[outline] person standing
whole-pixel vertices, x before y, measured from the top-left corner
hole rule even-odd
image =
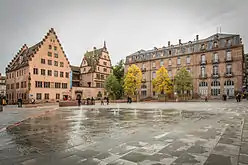
[[[109,98],[107,96],[106,100],[108,106],[109,104]]]

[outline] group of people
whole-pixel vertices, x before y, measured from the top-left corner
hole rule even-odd
[[[236,101],[239,102],[241,101],[241,94],[239,92],[236,96]]]
[[[104,99],[106,100],[106,104],[109,105],[109,98],[107,96],[106,98],[102,99],[101,100],[101,105],[104,105]]]
[[[81,98],[76,99],[78,100],[78,106],[83,105],[94,105],[95,103],[95,101],[93,97],[91,99],[89,98],[86,99],[86,102],[85,100],[82,102]]]

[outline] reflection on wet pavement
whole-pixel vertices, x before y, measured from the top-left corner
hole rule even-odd
[[[182,164],[187,161],[190,164],[202,164],[207,160],[213,147],[217,144],[224,131],[228,131],[227,124],[222,121],[228,117],[220,113],[213,113],[205,111],[194,111],[170,109],[152,109],[148,110],[140,109],[110,109],[106,108],[92,109],[84,109],[74,108],[72,109],[61,109],[33,119],[28,119],[18,126],[14,127],[6,132],[0,133],[0,164],[40,164],[44,165],[55,164],[135,164]],[[233,151],[230,156],[234,159],[238,156],[237,150],[241,142],[241,124],[230,134],[226,134],[226,139],[223,135],[221,141],[223,145],[218,146],[219,148],[230,149]],[[237,127],[237,121],[243,120],[235,115],[232,120]],[[220,154],[217,147],[215,151],[216,155]],[[229,142],[233,146],[226,146]]]

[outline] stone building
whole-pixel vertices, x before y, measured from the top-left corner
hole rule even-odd
[[[6,86],[7,98],[10,103],[16,103],[18,98],[22,98],[24,102],[29,102],[32,98],[36,100],[36,102],[52,102],[64,99],[68,99],[70,95],[70,89],[69,87],[70,79],[69,79],[71,70],[69,62],[55,32],[53,28],[49,30],[49,31],[40,42],[30,47],[25,44],[23,46],[13,58],[9,64],[6,68]]]
[[[0,75],[0,96],[6,96],[6,77],[4,76],[2,76],[1,72]]]
[[[98,49],[95,46],[92,51],[88,51],[85,53],[80,66],[81,67],[77,67],[73,66],[72,69],[73,77],[72,81],[74,85],[73,84],[72,91],[72,98],[75,99],[78,97],[84,98],[91,97],[98,97],[99,92],[102,96],[105,96],[106,94],[104,90],[104,82],[106,78],[110,75],[112,71],[111,64],[111,60],[106,46],[106,42],[105,41],[103,47]],[[79,72],[79,68],[80,68],[80,76],[78,77]],[[79,84],[77,83],[80,82]]]
[[[234,96],[236,91],[241,91],[243,83],[243,71],[244,49],[240,35],[232,34],[226,34],[218,33],[204,39],[200,39],[198,34],[195,39],[186,43],[182,43],[181,39],[179,39],[179,43],[175,45],[172,45],[169,40],[167,47],[157,48],[155,47],[151,50],[141,50],[126,57],[125,68],[125,73],[131,64],[135,64],[141,68],[143,75],[143,79],[140,93],[142,98],[151,97],[155,97],[158,95],[153,91],[152,80],[156,75],[156,71],[163,65],[168,71],[168,73],[172,80],[176,74],[177,70],[184,66],[192,74],[193,80],[193,92],[195,95],[199,95],[203,97],[207,95],[212,98],[220,98],[222,94],[226,94],[230,97]]]

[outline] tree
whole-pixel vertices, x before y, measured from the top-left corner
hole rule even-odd
[[[124,60],[120,60],[116,65],[112,67],[113,70],[113,74],[119,82],[122,80],[123,80],[124,74]]]
[[[127,95],[132,95],[136,94],[136,98],[137,97],[138,91],[141,87],[142,76],[142,72],[141,72],[140,68],[139,68],[134,64],[133,64],[129,67],[124,79],[124,85],[123,83],[124,90]]]
[[[182,95],[185,100],[185,92],[189,93],[189,91],[193,89],[193,79],[191,75],[186,69],[185,67],[184,67],[180,69],[177,73],[175,77],[175,87],[176,91],[177,91],[182,94]]]
[[[172,91],[173,87],[171,80],[169,77],[167,70],[166,70],[163,65],[156,73],[156,77],[152,80],[153,88],[154,86],[153,90],[158,93],[163,94],[168,94]]]
[[[117,80],[120,85],[118,86],[120,87],[116,96],[116,99],[120,99],[124,94],[123,82],[124,76],[124,60],[120,60],[116,65],[112,67],[113,71],[113,75],[115,76]]]
[[[108,92],[109,96],[113,99],[118,99],[118,98],[120,95],[120,88],[122,88],[115,76],[112,74],[110,75],[109,75],[105,81],[104,86],[105,90]]]

